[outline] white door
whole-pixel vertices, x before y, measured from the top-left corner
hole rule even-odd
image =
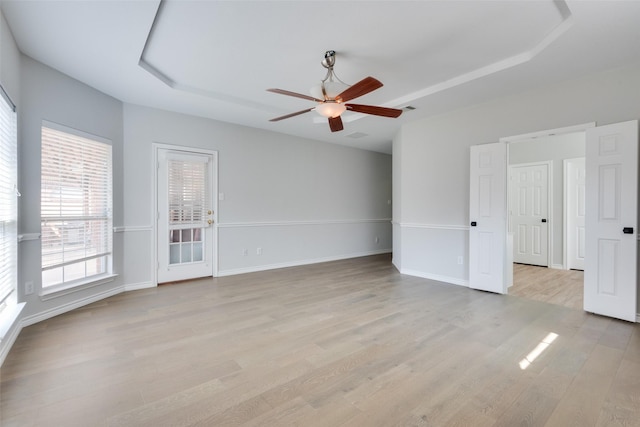
[[[586,130],[586,221],[587,233],[584,284],[584,307],[585,311],[636,322],[637,265],[637,210],[638,121],[630,121]]]
[[[494,143],[484,145],[472,146],[470,152],[470,218],[469,249],[469,287],[497,293],[506,293],[506,281],[505,277],[506,259],[506,232],[507,228],[506,219],[506,143]]]
[[[547,164],[536,164],[534,165],[515,165],[510,167],[511,198],[510,218],[511,230],[514,239],[513,248],[514,246],[513,262],[542,266],[548,266],[548,180],[549,168]]]
[[[214,219],[215,219],[213,190],[215,175],[215,159],[213,154],[163,149],[158,149],[157,218],[157,246],[158,266],[157,279],[160,283],[212,276],[214,261]]]
[[[566,222],[567,230],[567,269],[584,270],[584,261],[586,246],[585,209],[585,158],[567,159],[565,165],[565,175],[567,180],[566,187],[566,214],[567,218]]]

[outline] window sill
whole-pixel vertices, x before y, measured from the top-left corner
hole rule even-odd
[[[6,307],[0,312],[0,342],[4,341],[7,335],[10,330],[14,325],[26,303],[19,303],[17,304],[13,304]]]
[[[45,288],[44,288],[40,294],[40,298],[43,302],[49,300],[63,296],[108,283],[113,282],[118,275],[116,274],[103,274],[105,275],[96,276],[86,280],[74,282],[66,284],[57,285]]]

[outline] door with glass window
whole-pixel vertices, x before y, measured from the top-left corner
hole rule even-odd
[[[216,199],[213,194],[215,179],[216,159],[214,154],[188,151],[158,149],[157,200],[157,239],[158,263],[157,282],[162,283],[212,276],[214,271],[214,238],[216,213],[214,203]]]

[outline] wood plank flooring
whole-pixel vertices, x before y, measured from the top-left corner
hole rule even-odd
[[[509,288],[508,294],[535,300],[577,309],[582,310],[583,306],[584,280],[584,272],[575,270],[564,270],[521,264],[514,264],[514,281],[513,286]]]
[[[578,310],[516,297],[491,294],[399,274],[391,264],[389,256],[384,255],[214,279],[204,279],[121,294],[23,329],[0,371],[0,425],[5,426],[415,426],[640,426],[640,331],[638,325],[584,313]],[[550,332],[558,335],[550,344]]]

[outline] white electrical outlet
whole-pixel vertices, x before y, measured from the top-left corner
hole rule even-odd
[[[246,249],[243,249],[242,254],[243,252],[243,256],[248,256],[248,249],[244,248]]]
[[[463,256],[458,256],[457,263],[460,265],[464,264],[463,263]]]
[[[34,290],[34,283],[31,281],[27,281],[29,282],[25,282],[25,295],[28,295],[33,294]]]
[[[256,250],[256,254],[258,255],[262,255],[262,248],[257,248]]]

